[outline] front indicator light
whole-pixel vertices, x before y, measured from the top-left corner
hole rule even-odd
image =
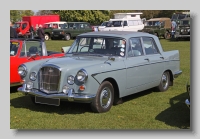
[[[79,85],[79,90],[82,91],[84,91],[86,87],[84,86],[86,85],[81,85],[80,87]]]

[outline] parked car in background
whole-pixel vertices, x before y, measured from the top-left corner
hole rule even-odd
[[[175,78],[179,76],[182,72],[180,68],[179,50],[175,50],[164,52],[158,38],[154,35],[140,32],[120,31],[108,31],[102,32],[94,32],[84,33],[77,36],[74,42],[67,52],[65,57],[37,61],[37,62],[26,63],[19,66],[18,71],[24,83],[22,87],[18,88],[18,91],[30,96],[30,97],[34,103],[39,103],[59,106],[61,101],[67,101],[83,103],[90,103],[91,109],[95,112],[101,113],[109,111],[113,104],[118,104],[121,98],[147,89],[156,87],[161,92],[168,90],[169,86],[172,86]]]
[[[176,39],[177,40],[181,38],[190,39],[190,26],[191,18],[185,18],[180,20],[180,25],[179,23],[177,30],[176,28],[175,36],[174,36]]]
[[[185,103],[190,109],[190,83],[187,83],[186,88],[187,94],[188,92],[188,97],[185,101]]]
[[[67,22],[62,29],[53,29],[52,32],[52,39],[60,39],[64,38],[64,40],[71,40],[69,39],[74,38],[78,35],[82,33],[90,32],[94,31],[93,30],[89,23],[85,22]]]
[[[107,21],[103,22],[100,26],[98,26],[99,31],[102,31],[107,25],[109,21]]]
[[[166,39],[170,39],[171,25],[171,19],[169,18],[152,18],[152,19],[145,21],[144,25],[145,23],[144,29],[140,30],[137,31],[141,32],[145,32],[156,35],[158,37],[164,37]]]
[[[117,13],[115,14],[114,15],[114,19],[110,19],[105,28],[101,29],[101,31],[135,31],[142,30],[144,27],[143,21],[140,16],[143,13]]]
[[[36,60],[38,61],[39,60],[49,58],[64,56],[64,53],[59,52],[47,51],[45,43],[40,44],[40,41],[36,39],[28,39],[19,38],[15,39],[11,39],[10,42],[10,87],[15,86],[22,84],[23,80],[22,81],[18,73],[18,68],[22,63],[29,62]]]
[[[64,21],[60,21],[58,22],[49,22],[44,24],[43,29],[44,27],[45,36],[45,40],[47,40],[51,39],[52,34],[52,30],[55,29],[62,29],[64,26],[64,24],[68,23]]]

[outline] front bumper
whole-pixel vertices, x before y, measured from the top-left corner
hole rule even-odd
[[[191,36],[189,35],[176,35],[176,38],[189,38]]]
[[[41,91],[37,89],[32,89],[30,90],[26,89],[26,84],[23,84],[23,86],[18,88],[18,91],[21,92],[26,95],[30,95],[46,98],[50,98],[54,99],[57,98],[55,99],[65,100],[73,102],[89,103],[97,96],[95,95],[88,95],[80,93],[73,93],[73,91],[71,88],[67,94],[65,94],[61,92],[52,94],[48,94]]]

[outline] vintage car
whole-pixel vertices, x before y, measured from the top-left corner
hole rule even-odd
[[[180,66],[179,51],[175,50],[164,52],[158,38],[154,35],[141,32],[119,31],[105,31],[101,32],[91,32],[78,35],[76,39],[68,50],[65,56],[57,58],[26,63],[19,66],[18,72],[24,82],[23,86],[17,89],[25,95],[30,95],[34,103],[37,103],[60,106],[60,101],[67,101],[85,103],[90,103],[92,111],[100,113],[109,111],[113,104],[118,104],[121,102],[121,98],[145,90],[156,87],[160,92],[168,90],[169,86],[172,86],[175,78],[179,76],[182,72],[179,68]]]
[[[171,19],[169,18],[152,18],[152,19],[145,21],[144,25],[145,23],[144,29],[138,31],[141,32],[145,32],[156,35],[158,37],[164,37],[166,39],[170,39],[171,25]]]
[[[176,28],[175,36],[174,36],[176,39],[177,40],[181,38],[190,39],[190,26],[191,18],[185,18],[180,20],[180,25],[179,23],[177,30]]]
[[[191,84],[187,83],[186,88],[187,94],[188,92],[188,97],[185,101],[185,103],[190,109],[190,85]]]
[[[51,58],[60,56],[64,56],[64,53],[59,52],[47,51],[45,43],[40,44],[40,41],[36,39],[30,39],[18,38],[16,39],[10,39],[10,87],[20,85],[22,81],[18,73],[18,68],[22,63],[29,62],[35,60],[40,60],[46,58]]]
[[[93,30],[91,26],[88,22],[68,22],[62,27],[64,28],[58,29],[54,29],[52,30],[52,34],[51,39],[60,39],[64,38],[64,40],[68,40],[67,41],[71,39],[71,38],[75,38],[78,35],[82,33],[90,32],[94,31]]]

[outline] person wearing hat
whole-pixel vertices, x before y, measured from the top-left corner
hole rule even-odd
[[[39,37],[41,42],[44,42],[45,35],[44,31],[41,24],[40,26],[39,24],[39,27],[37,31],[38,37]]]
[[[121,46],[123,48],[125,48],[126,42],[125,38],[124,40],[123,38]]]

